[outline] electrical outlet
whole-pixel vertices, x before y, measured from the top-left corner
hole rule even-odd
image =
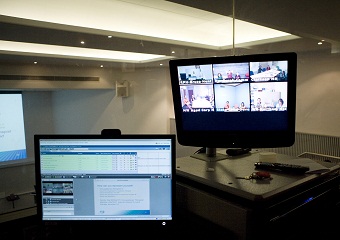
[[[18,200],[21,198],[19,196],[14,194],[11,194],[5,198],[9,201],[13,201]]]

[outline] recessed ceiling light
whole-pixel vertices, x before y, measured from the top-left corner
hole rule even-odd
[[[81,41],[81,44],[84,45],[86,43],[83,41]]]
[[[34,63],[35,64],[37,64],[36,60]]]
[[[322,45],[323,43],[322,42],[318,42],[318,45]]]
[[[108,38],[112,38],[111,34],[110,36],[109,34]]]

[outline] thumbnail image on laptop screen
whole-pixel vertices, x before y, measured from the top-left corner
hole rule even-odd
[[[171,220],[173,216],[174,195],[173,188],[174,181],[175,143],[174,135],[123,135],[117,138],[110,138],[99,135],[35,135],[36,175],[38,204],[38,213],[43,221],[86,220]]]

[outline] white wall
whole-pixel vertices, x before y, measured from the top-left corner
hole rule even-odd
[[[99,133],[104,128],[118,128],[122,130],[122,133],[169,133],[169,117],[173,115],[172,99],[169,75],[166,69],[154,69],[146,71],[143,69],[136,69],[136,71],[129,73],[124,73],[120,76],[121,80],[127,80],[130,86],[129,97],[117,97],[114,90],[71,90],[57,91],[53,93],[53,110],[55,127],[55,131],[59,133]]]
[[[328,55],[308,55],[304,56],[298,55],[297,107],[296,126],[296,131],[306,133],[340,137],[340,54],[333,54],[332,56]]]

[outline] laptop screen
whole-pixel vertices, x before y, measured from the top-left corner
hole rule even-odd
[[[120,221],[155,221],[164,226],[173,219],[174,196],[175,142],[175,135],[121,135],[117,137],[111,137],[100,135],[35,135],[36,182],[37,194],[37,212],[42,221]]]

